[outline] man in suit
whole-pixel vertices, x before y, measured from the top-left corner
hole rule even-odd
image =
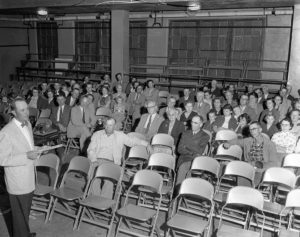
[[[149,141],[150,141],[154,134],[155,135],[158,131],[158,129],[162,122],[163,122],[163,118],[157,114],[157,109],[158,111],[157,105],[155,101],[148,101],[146,104],[146,106],[148,113],[143,115],[142,116],[138,125],[135,131],[145,135],[148,142]]]
[[[179,142],[178,149],[178,153],[180,154],[177,165],[177,179],[176,184],[178,185],[185,179],[186,175],[190,168],[192,162],[195,157],[203,155],[203,154],[208,143],[210,138],[208,134],[202,130],[203,122],[203,117],[197,115],[192,118],[191,125],[192,129],[187,131],[183,133]]]
[[[255,121],[257,117],[256,114],[255,110],[248,105],[249,97],[247,94],[243,94],[240,98],[240,107],[239,105],[241,112],[241,114],[245,113],[249,115],[251,120],[251,121]]]
[[[93,104],[96,111],[98,100],[99,102],[100,95],[99,93],[93,92],[93,86],[91,82],[88,82],[86,85],[86,95],[93,95],[94,101],[93,99]]]
[[[197,103],[195,103],[194,108],[193,110],[199,114],[204,120],[204,123],[207,119],[207,115],[210,110],[210,105],[208,103],[204,102],[204,92],[202,91],[198,91],[196,95]]]
[[[79,105],[73,107],[71,111],[71,116],[70,121],[67,128],[67,137],[70,138],[74,138],[79,137],[80,139],[80,148],[82,149],[86,140],[90,135],[91,137],[91,133],[90,131],[94,124],[92,124],[93,119],[91,114],[89,113],[88,104],[88,99],[86,95],[82,95],[84,96],[81,96]]]
[[[141,117],[141,110],[144,105],[145,105],[146,98],[144,94],[143,93],[143,89],[142,85],[138,85],[134,92],[131,92],[128,97],[127,102],[128,108],[128,112],[132,117],[132,123],[134,127],[136,125],[136,121]]]
[[[66,132],[67,131],[67,127],[70,120],[71,108],[70,106],[65,104],[66,99],[64,94],[62,91],[57,97],[57,99],[58,107],[52,107],[50,116],[50,120],[52,121],[53,128],[54,127],[58,129],[62,132]]]
[[[75,88],[74,88],[71,93],[71,95],[69,95],[66,99],[66,105],[68,105],[72,107],[73,107],[77,104],[80,93],[79,89]]]
[[[15,118],[10,121],[0,132],[0,166],[4,166],[5,174],[5,180],[11,206],[12,215],[13,233],[14,237],[36,236],[36,233],[30,233],[29,221],[29,217],[33,195],[35,188],[35,181],[34,160],[39,157],[39,153],[35,151],[32,129],[29,120],[29,111],[28,106],[25,100],[19,98],[12,102],[13,111]]]
[[[190,89],[188,88],[184,88],[183,93],[183,98],[182,96],[179,100],[179,105],[184,111],[185,107],[185,103],[188,101],[194,101],[194,94],[190,92]]]
[[[178,110],[174,109],[169,109],[167,113],[167,119],[164,120],[161,124],[158,130],[158,133],[162,133],[171,135],[174,139],[174,143],[177,148],[178,141],[181,135],[185,130],[185,127],[183,123],[177,119],[178,113],[179,115]]]
[[[213,98],[220,97],[222,96],[222,92],[220,88],[218,88],[217,83],[217,81],[216,80],[212,80],[211,83],[211,90],[210,90],[213,97]]]

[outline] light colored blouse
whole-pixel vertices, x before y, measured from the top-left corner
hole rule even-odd
[[[274,142],[278,153],[293,153],[294,150],[296,145],[297,139],[295,135],[291,132],[289,131],[285,132],[281,131],[274,134],[272,138],[272,142]]]

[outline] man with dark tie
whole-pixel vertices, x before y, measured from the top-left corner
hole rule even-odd
[[[70,138],[80,138],[80,148],[82,149],[86,140],[91,134],[90,129],[95,125],[93,124],[92,123],[93,119],[87,107],[88,103],[88,99],[86,95],[82,96],[81,96],[79,105],[76,106],[72,108],[70,121],[67,128],[67,137]]]
[[[163,121],[164,119],[159,115],[157,113],[158,108],[156,102],[154,101],[148,101],[146,104],[147,109],[148,113],[143,115],[142,116],[138,125],[135,131],[136,132],[143,134],[146,136],[147,141],[150,141],[154,134],[155,135],[158,131],[159,127]]]
[[[194,108],[193,110],[199,114],[204,120],[204,123],[207,119],[207,115],[210,110],[210,105],[204,101],[204,92],[202,91],[198,91],[196,95],[197,103],[194,104]]]
[[[176,184],[179,184],[185,179],[186,175],[190,168],[192,162],[195,157],[203,155],[203,154],[208,143],[210,138],[208,134],[202,130],[203,123],[204,121],[202,117],[197,115],[192,118],[191,125],[192,129],[187,131],[183,133],[179,142],[178,148],[178,152],[180,155],[177,164],[177,179]]]
[[[58,107],[52,107],[51,112],[50,119],[52,122],[52,126],[56,128],[60,131],[62,132],[66,132],[67,131],[67,127],[70,120],[71,108],[70,106],[65,104],[66,99],[64,94],[62,91],[57,97],[57,99]]]
[[[70,106],[73,107],[77,104],[80,93],[79,89],[75,88],[74,88],[71,93],[71,95],[69,95],[66,99],[66,100],[65,104]]]

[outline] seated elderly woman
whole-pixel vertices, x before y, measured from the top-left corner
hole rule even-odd
[[[221,129],[229,129],[235,131],[235,130],[237,127],[238,126],[237,121],[232,114],[233,110],[231,105],[227,104],[223,106],[223,115],[217,117],[215,122],[214,125],[214,131],[216,132]]]
[[[250,136],[249,125],[250,121],[251,123],[251,119],[250,116],[246,113],[242,113],[238,118],[238,126],[235,130],[235,131],[238,135],[239,136],[243,138],[248,137]]]
[[[292,123],[290,119],[288,118],[284,118],[280,123],[280,125],[281,131],[274,134],[272,138],[272,143],[273,141],[276,146],[276,149],[278,153],[285,154],[293,153],[296,145],[297,139],[295,135],[291,132]],[[282,158],[284,156],[283,154]]]
[[[170,109],[165,113],[167,113],[167,117],[161,124],[158,130],[158,133],[163,133],[171,135],[174,139],[174,143],[176,147],[177,145],[181,135],[185,130],[185,128],[182,122],[177,119],[179,112],[177,109]]]

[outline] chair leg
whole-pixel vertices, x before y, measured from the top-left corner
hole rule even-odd
[[[119,229],[122,221],[122,217],[121,216],[117,224],[115,233],[115,237],[118,235]],[[109,236],[108,235],[108,237],[109,237]]]
[[[50,214],[49,219],[49,223],[52,219],[52,217],[55,210],[58,199],[56,198],[54,198],[53,204]]]
[[[77,214],[73,228],[74,231],[76,229],[79,230],[79,226],[81,222],[82,216],[83,216],[85,211],[85,207],[80,206],[78,212],[78,214]]]

